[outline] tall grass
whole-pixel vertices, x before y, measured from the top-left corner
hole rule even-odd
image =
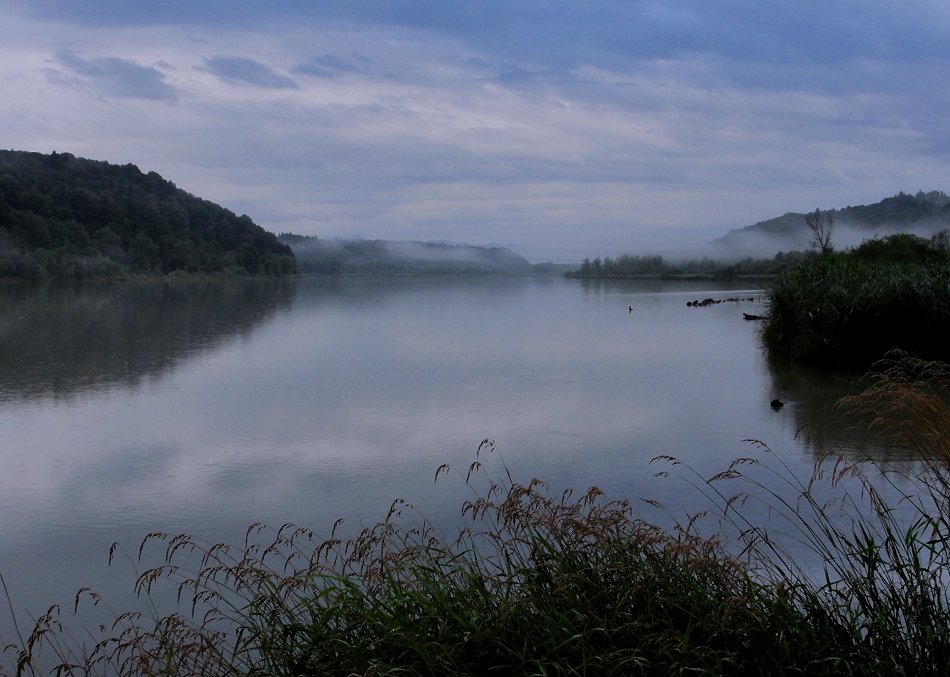
[[[900,476],[871,464],[827,458],[817,464],[813,476],[800,481],[763,443],[753,443],[753,453],[706,479],[669,457],[656,458],[710,499],[707,517],[692,514],[664,529],[641,518],[627,500],[610,500],[594,488],[581,495],[555,491],[538,479],[521,485],[503,470],[500,481],[486,477],[481,463],[495,448],[486,440],[466,472],[439,467],[436,480],[455,475],[472,493],[460,509],[467,525],[448,538],[400,501],[380,523],[349,539],[318,539],[311,531],[287,524],[274,531],[254,524],[241,546],[205,545],[183,535],[148,534],[137,556],[147,559],[154,546],[161,546],[162,558],[140,576],[136,590],[145,596],[161,586],[180,596],[178,613],[124,614],[94,642],[83,646],[58,629],[60,611],[52,609],[25,640],[8,649],[16,674],[43,674],[40,666],[58,664],[58,674],[191,675],[679,674],[690,671],[705,674],[945,674],[950,666],[950,506],[947,391],[950,368],[896,355],[864,394],[841,404],[920,454],[915,469]],[[92,591],[80,591],[77,607],[97,601]],[[756,501],[768,507],[772,518],[759,521]],[[718,528],[703,530],[710,517]]]
[[[866,243],[853,252],[828,254],[806,260],[796,267],[787,269],[773,284],[769,291],[769,313],[763,328],[763,342],[771,352],[804,362],[864,369],[891,348],[900,348],[931,359],[950,360],[950,286],[950,253],[913,236],[893,236]],[[916,247],[908,246],[908,237],[920,241]]]
[[[200,545],[187,537],[153,533],[144,540],[166,542],[164,562],[143,574],[137,587],[143,592],[168,582],[185,597],[186,612],[151,620],[137,614],[119,617],[113,633],[80,659],[55,631],[55,615],[42,619],[20,658],[19,670],[28,673],[39,647],[62,659],[62,674],[234,674],[279,675],[328,674],[652,674],[659,665],[672,670],[701,668],[718,673],[756,666],[791,612],[775,590],[758,582],[713,539],[700,538],[685,528],[667,532],[633,516],[629,502],[607,500],[595,488],[578,497],[552,493],[540,479],[524,485],[508,480],[490,483],[461,508],[471,525],[447,541],[429,523],[410,528],[400,527],[402,504],[396,503],[385,520],[351,540],[314,542],[312,533],[287,524],[272,534],[255,524],[242,548]],[[771,655],[775,664],[809,664],[795,648],[816,647],[806,655],[822,654],[829,637],[820,627],[799,623],[788,651]],[[466,485],[475,488],[479,460],[467,471]],[[199,567],[181,566],[197,554]]]

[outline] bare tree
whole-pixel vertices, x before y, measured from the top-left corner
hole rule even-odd
[[[834,220],[832,214],[828,212],[822,213],[817,207],[814,212],[809,214],[805,217],[807,225],[812,234],[810,244],[819,250],[822,255],[832,250],[831,237],[833,229]]]

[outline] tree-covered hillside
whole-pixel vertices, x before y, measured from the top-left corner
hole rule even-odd
[[[498,247],[480,247],[440,243],[373,240],[336,240],[282,233],[278,239],[293,248],[300,272],[322,274],[502,274],[519,275],[534,274],[536,268],[523,257],[509,249]]]
[[[296,271],[293,251],[245,215],[239,216],[220,206],[187,193],[154,172],[143,173],[133,164],[121,166],[76,157],[68,153],[43,154],[18,151],[0,151],[0,277],[68,279],[129,274],[165,274],[175,272],[226,273],[260,275],[290,274]]]
[[[838,249],[853,247],[868,239],[903,232],[929,237],[950,227],[950,197],[941,191],[919,192],[913,195],[902,192],[870,205],[851,206],[823,211],[834,223],[831,245]],[[808,248],[811,237],[804,213],[792,212],[739,229],[734,229],[722,237],[712,241],[713,253],[722,256],[731,254],[735,259],[747,256],[772,256],[775,252]]]

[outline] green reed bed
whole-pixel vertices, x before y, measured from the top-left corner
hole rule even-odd
[[[159,561],[140,576],[136,591],[146,596],[160,585],[178,592],[181,610],[170,615],[125,613],[85,646],[59,629],[60,610],[54,608],[23,641],[7,649],[11,673],[40,674],[57,663],[59,675],[443,675],[522,674],[592,675],[665,674],[945,674],[950,668],[950,474],[950,408],[946,405],[950,368],[897,355],[863,395],[842,404],[920,455],[913,471],[898,476],[870,464],[827,459],[818,464],[813,477],[801,483],[762,443],[713,478],[703,478],[668,456],[656,459],[709,498],[709,510],[662,528],[640,518],[629,502],[610,500],[594,488],[582,495],[555,492],[538,479],[519,485],[503,470],[504,481],[490,481],[480,464],[495,450],[487,440],[462,480],[472,493],[461,509],[467,525],[449,539],[400,501],[382,522],[351,539],[318,540],[312,532],[289,524],[273,532],[254,524],[242,546],[204,545],[186,536],[148,534],[137,556],[148,561],[160,545]],[[820,563],[817,571],[786,548],[791,543]],[[79,609],[97,599],[89,590],[76,595]],[[771,519],[756,520],[756,503],[767,505]],[[443,465],[435,474],[439,482],[455,472]],[[704,536],[703,526],[712,518],[717,527]]]
[[[794,644],[776,655],[772,640],[795,610],[771,587],[758,582],[716,542],[679,530],[669,533],[634,517],[626,501],[608,501],[595,489],[575,499],[568,493],[555,496],[537,479],[526,485],[489,483],[487,489],[462,508],[472,525],[447,542],[430,525],[403,529],[400,504],[396,504],[387,519],[352,540],[314,543],[312,533],[288,525],[260,541],[266,530],[253,526],[243,547],[203,546],[186,537],[151,533],[146,541],[165,540],[165,562],[143,574],[138,585],[143,593],[165,582],[179,587],[186,611],[155,620],[138,615],[120,616],[112,634],[82,656],[56,631],[56,613],[42,620],[19,658],[23,673],[41,649],[61,660],[63,674],[249,674],[272,675],[331,674],[653,674],[658,666],[671,671],[701,668],[717,673],[756,666],[766,651],[781,666],[801,660],[800,646],[821,647],[828,639],[820,627],[798,622]]]
[[[868,242],[851,252],[826,254],[808,259],[796,267],[788,269],[773,284],[769,292],[769,314],[763,329],[764,343],[771,352],[809,363],[865,368],[891,348],[901,348],[932,359],[950,359],[950,283],[950,254],[936,238],[932,243],[910,235],[898,235]]]

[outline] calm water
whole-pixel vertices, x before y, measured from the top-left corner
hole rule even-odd
[[[558,279],[410,278],[301,279],[294,281],[135,283],[74,289],[0,289],[0,567],[23,621],[57,601],[71,608],[72,596],[82,584],[98,588],[116,607],[125,609],[134,569],[127,562],[106,566],[109,547],[116,540],[134,554],[142,535],[157,529],[189,533],[210,541],[239,541],[250,522],[296,522],[326,533],[337,516],[370,524],[383,516],[394,498],[407,497],[431,518],[451,525],[465,495],[457,480],[432,481],[441,463],[467,468],[481,439],[492,438],[516,480],[542,477],[556,487],[598,485],[614,497],[656,497],[679,509],[700,504],[684,483],[653,478],[652,456],[676,455],[708,476],[748,449],[744,438],[764,439],[791,468],[806,473],[818,450],[855,443],[854,435],[830,411],[835,399],[855,389],[854,382],[769,363],[758,348],[755,323],[742,320],[742,312],[761,312],[762,291],[699,283],[619,282],[588,283]],[[687,300],[741,296],[745,301],[690,309]],[[776,395],[790,403],[778,412],[768,406]],[[8,614],[0,614],[0,634],[10,635]]]

